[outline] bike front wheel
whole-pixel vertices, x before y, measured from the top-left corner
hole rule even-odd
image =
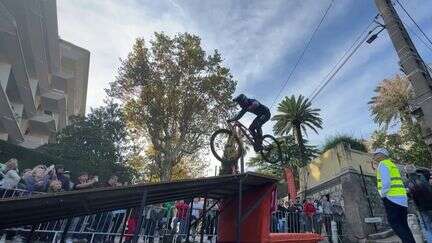
[[[227,129],[220,129],[213,133],[210,139],[210,144],[211,150],[213,154],[219,161],[224,162],[229,162],[236,161],[240,158],[242,154],[242,150],[240,141],[238,137],[233,134],[233,132]]]
[[[275,163],[281,160],[282,158],[282,153],[281,148],[279,143],[273,136],[269,135],[265,135],[263,136],[262,147],[263,147],[261,151],[260,152],[264,160],[270,163]]]

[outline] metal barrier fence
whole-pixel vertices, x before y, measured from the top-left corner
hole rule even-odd
[[[187,212],[185,218],[176,218],[174,212],[168,210],[159,206],[147,206],[141,215],[139,214],[137,209],[125,210],[118,210],[80,217],[71,219],[68,226],[67,219],[43,223],[34,227],[28,226],[3,230],[2,237],[15,242],[24,242],[33,230],[32,238],[34,241],[47,242],[60,242],[63,237],[67,242],[130,242],[137,229],[138,216],[142,217],[142,223],[139,231],[139,242],[153,242],[157,243],[162,242],[178,242],[186,238],[189,222],[190,208]],[[217,234],[218,211],[213,209],[207,212],[202,221],[192,216],[190,231],[190,238],[191,242],[199,241],[201,236],[200,233],[203,233],[203,242],[216,242]],[[2,190],[2,199],[11,198],[25,197],[31,194],[23,190]],[[68,229],[65,237],[62,236],[66,226]]]
[[[19,198],[28,197],[32,195],[40,194],[44,194],[45,193],[37,192],[30,192],[26,190],[18,189],[4,189],[0,188],[0,193],[1,199],[4,199],[9,198],[7,199],[15,198]]]
[[[329,239],[338,239],[338,241],[342,242],[343,233],[342,229],[343,223],[343,218],[337,215],[321,214],[316,214],[311,216],[307,215],[303,212],[288,212],[274,211],[271,216],[271,220],[270,231],[274,233],[303,233],[307,232],[316,233],[321,235]]]

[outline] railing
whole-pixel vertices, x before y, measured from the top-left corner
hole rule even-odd
[[[3,199],[24,198],[33,195],[39,194],[43,194],[45,193],[37,192],[31,192],[26,190],[20,189],[4,189],[0,188],[0,198]]]
[[[274,233],[304,233],[308,232],[312,233],[316,233],[331,239],[334,232],[340,241],[343,236],[342,227],[343,221],[343,217],[337,215],[323,214],[317,214],[310,216],[302,212],[286,212],[276,211],[272,213],[271,218],[270,231]],[[332,230],[332,221],[334,225]]]
[[[88,242],[130,242],[136,230],[137,216],[138,210],[133,209],[129,210],[124,209],[114,211],[74,218],[69,223],[69,227],[65,236],[66,242],[72,242],[76,240],[82,240]],[[178,239],[185,239],[187,234],[187,227],[189,224],[189,211],[187,217],[183,219],[176,218],[172,211],[168,212],[165,208],[157,206],[147,206],[141,215],[142,219],[142,224],[139,233],[139,242],[177,242]],[[199,242],[202,232],[204,242],[216,242],[217,234],[218,210],[210,210],[206,214],[203,220],[195,222],[197,219],[193,217],[190,228],[190,236],[191,242]],[[39,224],[33,228],[33,241],[47,242],[60,242],[64,232],[68,224],[67,219]],[[3,230],[3,237],[14,242],[24,241],[29,235],[32,230],[32,226],[21,227]],[[2,199],[11,198],[26,197],[30,195],[29,191],[21,190],[4,190],[0,189],[2,192]]]
[[[134,227],[136,221],[132,215],[125,210],[116,210],[118,211],[108,212],[76,218],[72,219],[72,222],[66,237],[66,241],[85,240],[88,242],[119,242],[121,237],[126,242],[130,241],[136,229]],[[140,242],[175,242],[179,238],[186,239],[186,230],[188,219],[180,220],[175,218],[161,217],[154,217],[150,215],[152,211],[158,210],[160,212],[165,213],[164,209],[152,206],[150,206],[145,209],[143,217],[143,223],[139,235]],[[38,225],[34,232],[33,240],[47,242],[59,242],[62,236],[67,220],[59,220]],[[190,235],[193,242],[200,239],[201,226],[205,228],[203,230],[205,242],[215,242],[216,238],[216,233],[217,211],[210,211],[208,216],[204,219],[204,224],[200,223],[192,226]],[[15,239],[22,238],[26,238],[31,230],[31,227],[24,227],[5,230],[9,234],[16,234]]]

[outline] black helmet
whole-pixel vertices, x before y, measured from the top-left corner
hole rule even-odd
[[[247,98],[246,95],[242,94],[239,95],[235,98],[232,100],[235,102],[240,103],[244,102]]]

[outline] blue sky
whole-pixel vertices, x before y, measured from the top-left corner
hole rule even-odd
[[[145,0],[90,1],[86,0],[58,0],[59,31],[62,38],[88,49],[91,53],[91,60],[88,95],[88,107],[95,107],[102,104],[105,95],[103,89],[114,79],[119,63],[119,58],[127,55],[135,38],[140,36],[150,40],[154,31],[164,31],[170,34],[187,31],[199,35],[206,50],[219,49],[225,62],[238,82],[238,93],[242,92],[270,105],[282,86],[301,51],[331,0],[230,1],[174,0],[159,1]],[[367,139],[376,126],[370,116],[367,103],[373,95],[373,91],[380,80],[393,76],[399,71],[398,60],[387,34],[384,31],[372,45],[365,44],[345,66],[314,102],[314,106],[321,109],[324,122],[324,126],[319,135],[309,133],[309,139],[315,144],[321,144],[328,136],[343,133]],[[309,95],[353,41],[377,13],[373,0],[335,0],[334,4],[298,68],[291,78],[282,94],[286,95],[299,94]],[[432,1],[422,0],[400,0],[411,13],[426,33],[432,37]],[[432,52],[414,37],[412,37],[420,53],[428,63],[432,63]],[[414,30],[413,25],[397,7],[404,22]],[[266,132],[271,132],[272,124],[268,123],[265,128]],[[250,121],[250,116],[245,118],[246,123]]]

